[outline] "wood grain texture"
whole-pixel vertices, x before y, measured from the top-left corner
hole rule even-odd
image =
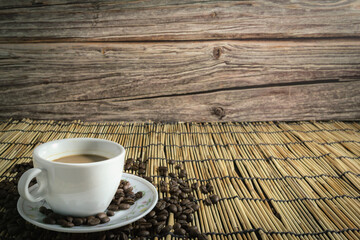
[[[66,120],[80,119],[90,121],[102,121],[106,120],[121,121],[245,121],[301,120],[320,119],[360,119],[360,82],[351,82],[318,84],[295,86],[271,87],[258,89],[232,90],[209,93],[198,94],[123,101],[119,99],[91,100],[75,102],[31,104],[12,106],[1,106],[0,111],[1,118],[22,118]]]
[[[149,1],[100,1],[96,0],[80,1],[55,0],[51,1],[26,0],[21,1],[0,0],[0,42],[43,41],[142,41],[231,39],[286,38],[329,37],[360,37],[360,0],[280,0],[235,1],[179,0],[169,1],[165,0]]]
[[[230,41],[171,43],[102,43],[32,44],[0,44],[0,100],[3,105],[14,105],[76,102],[94,100],[117,99],[121,101],[183,95],[239,90],[268,87],[353,81],[360,79],[360,42],[351,40],[341,41]]]

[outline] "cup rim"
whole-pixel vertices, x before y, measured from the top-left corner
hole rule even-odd
[[[94,138],[64,138],[43,143],[37,146],[33,151],[33,161],[34,161],[36,157],[36,161],[49,163],[51,164],[63,166],[82,167],[86,167],[100,165],[111,162],[116,161],[118,157],[120,157],[125,154],[125,149],[123,146],[116,142],[104,139]],[[50,160],[44,158],[40,156],[39,151],[47,145],[54,144],[61,142],[68,141],[86,141],[103,142],[105,142],[114,145],[120,149],[121,153],[111,158],[106,159],[101,161],[89,163],[69,163],[57,162]]]

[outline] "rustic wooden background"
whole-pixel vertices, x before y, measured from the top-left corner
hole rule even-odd
[[[0,0],[0,119],[21,118],[68,120],[79,119],[90,121],[120,120],[126,121],[236,121],[360,119],[360,0],[273,0],[239,1],[162,0],[150,1],[77,1],[58,0],[46,1],[28,0],[16,1]]]

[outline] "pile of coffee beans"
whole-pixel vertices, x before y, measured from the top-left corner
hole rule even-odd
[[[187,171],[179,164],[170,169],[166,166],[160,166],[157,170],[160,178],[156,185],[164,197],[160,199],[154,209],[143,218],[131,224],[118,228],[104,232],[81,234],[59,233],[38,228],[28,223],[21,218],[17,212],[16,207],[16,202],[19,198],[16,187],[18,179],[24,171],[32,167],[32,164],[17,164],[14,168],[17,174],[15,181],[4,181],[0,183],[0,201],[2,205],[8,207],[5,213],[0,213],[1,220],[0,227],[5,226],[6,232],[12,236],[18,236],[18,239],[57,239],[61,238],[72,239],[115,239],[124,240],[133,239],[137,240],[150,239],[157,237],[164,237],[170,234],[174,236],[185,238],[196,238],[200,240],[207,239],[206,235],[200,232],[198,228],[194,224],[194,214],[200,209],[199,201],[203,201],[205,205],[215,204],[219,201],[219,197],[213,193],[215,188],[209,183],[200,185],[199,182],[195,182],[190,185],[187,179]],[[70,227],[80,225],[96,225],[109,221],[114,212],[123,209],[127,209],[138,199],[142,197],[142,192],[133,193],[132,188],[128,182],[122,181],[107,211],[96,215],[85,218],[79,218],[67,216],[60,216],[52,212],[50,209],[42,208],[39,210],[47,216],[43,220],[50,224],[59,224],[65,227]],[[145,176],[147,160],[128,158],[124,168],[132,173],[141,176],[152,183],[152,178]],[[203,200],[195,200],[193,193],[198,191],[209,196]],[[176,163],[171,161],[170,166]]]
[[[52,210],[43,206],[38,210],[46,216],[43,220],[44,223],[49,224],[56,224],[69,228],[82,225],[94,226],[99,224],[106,223],[110,221],[110,217],[115,215],[114,211],[125,210],[129,209],[138,199],[142,198],[143,194],[142,192],[133,193],[133,188],[128,181],[122,180],[121,181],[118,188],[113,198],[111,203],[108,207],[107,211],[99,213],[93,216],[84,217],[80,217],[64,216],[53,212]]]
[[[176,198],[168,197],[167,198],[159,200],[154,209],[148,214],[143,218],[139,220],[130,228],[127,225],[127,231],[124,231],[124,227],[120,228],[126,233],[132,234],[133,236],[144,237],[160,237],[168,235],[171,231],[175,235],[191,237],[196,237],[200,240],[206,240],[206,235],[200,233],[197,227],[191,225],[193,218],[192,214],[199,209],[199,205],[186,199],[179,201]],[[172,225],[167,224],[170,216],[171,214],[177,221]]]

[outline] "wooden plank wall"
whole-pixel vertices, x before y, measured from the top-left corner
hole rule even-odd
[[[195,1],[68,1],[64,0],[44,1],[25,0],[19,1],[0,0],[0,119],[21,118],[68,120],[79,119],[91,121],[240,121],[360,119],[360,0],[326,0]]]

